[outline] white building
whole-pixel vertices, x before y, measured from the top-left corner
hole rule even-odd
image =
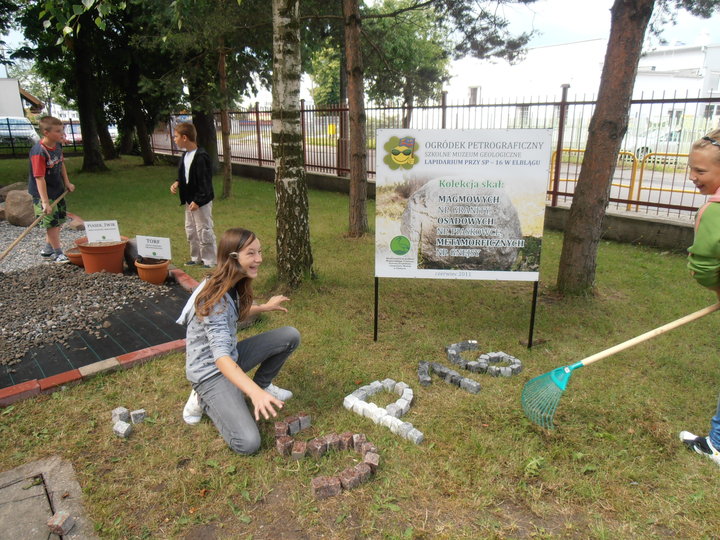
[[[591,99],[597,94],[607,45],[607,39],[594,39],[579,42],[530,48],[522,60],[512,65],[500,60],[482,60],[468,58],[455,62],[452,67],[452,78],[445,88],[450,103],[473,103],[530,99],[534,101],[545,98],[558,99],[561,94],[561,85],[570,84],[569,99]],[[680,97],[711,97],[720,95],[720,44],[659,47],[644,52],[640,59],[633,97],[672,97],[675,92]]]

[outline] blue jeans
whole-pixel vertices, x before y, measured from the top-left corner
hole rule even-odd
[[[711,427],[709,437],[713,445],[716,449],[720,450],[720,400],[719,398],[717,409],[715,415],[711,420]]]
[[[254,418],[253,412],[248,406],[244,394],[220,372],[194,386],[204,411],[210,418],[231,449],[239,454],[253,454],[260,448],[260,434]],[[277,375],[287,359],[300,343],[300,334],[295,328],[287,326],[257,335],[241,341],[237,344],[238,356],[238,364],[245,373],[258,366],[252,380],[262,388],[266,388]]]

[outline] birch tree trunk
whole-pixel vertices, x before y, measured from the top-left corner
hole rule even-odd
[[[350,171],[349,192],[349,237],[360,237],[369,231],[366,203],[367,199],[367,154],[365,129],[366,125],[366,117],[364,103],[363,66],[360,45],[360,33],[361,21],[358,0],[343,0],[343,15],[345,23],[345,49],[347,65],[348,95],[350,153],[349,166]]]
[[[301,76],[299,0],[272,0],[273,16],[273,65],[272,88],[273,103],[272,122],[272,147],[275,164],[276,238],[278,280],[292,288],[298,287],[307,272],[312,273],[313,260],[310,243],[308,201],[308,196],[304,165],[303,146],[300,118],[300,82]]]
[[[597,252],[601,236],[602,224],[609,198],[609,192],[622,139],[627,129],[631,97],[645,34],[656,0],[615,0],[611,13],[611,30],[602,72],[596,107],[590,123],[586,149],[565,230],[556,288],[563,294],[588,294],[593,292],[595,283]]]
[[[232,187],[232,173],[230,135],[230,124],[228,108],[228,99],[227,76],[226,62],[227,50],[225,46],[225,40],[221,36],[220,40],[219,63],[218,67],[220,94],[221,95],[222,105],[220,112],[222,145],[223,151],[223,188],[221,198],[225,199],[231,197]]]

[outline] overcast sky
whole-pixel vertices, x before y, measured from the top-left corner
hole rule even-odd
[[[511,28],[517,32],[536,30],[538,34],[530,43],[531,47],[559,44],[597,38],[607,38],[610,30],[610,10],[613,0],[539,0],[531,5],[502,6],[502,13],[511,23]],[[705,32],[709,33],[711,43],[720,43],[720,14],[707,19],[691,16],[681,9],[677,17],[678,25],[665,24],[662,36],[670,45],[681,44],[692,45]]]

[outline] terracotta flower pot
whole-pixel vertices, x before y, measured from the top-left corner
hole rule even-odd
[[[70,262],[78,266],[82,267],[84,266],[82,258],[82,254],[77,246],[66,251],[65,252],[66,256],[70,259]]]
[[[121,241],[117,242],[98,242],[88,243],[87,237],[78,238],[75,242],[81,253],[83,263],[86,273],[92,273],[101,271],[105,271],[113,273],[123,273],[123,257],[125,246],[128,240],[127,237],[121,236]]]
[[[135,260],[135,264],[140,278],[147,282],[159,285],[164,283],[168,276],[168,267],[171,260],[145,258],[142,262],[138,259]]]

